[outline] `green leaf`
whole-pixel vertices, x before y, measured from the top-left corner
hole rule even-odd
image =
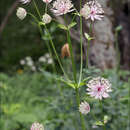
[[[39,25],[43,25],[44,27],[45,23],[41,22],[39,22]]]
[[[68,29],[72,28],[73,27],[77,24],[76,22],[72,22],[72,23],[68,25]]]
[[[59,24],[58,27],[64,30],[68,30],[68,29],[65,25],[61,24]]]
[[[86,39],[89,41],[93,39],[95,38],[89,36],[89,34],[85,33],[84,34]]]
[[[123,27],[120,25],[118,26],[117,26],[115,30],[118,32],[122,30]]]
[[[104,124],[104,123],[100,121],[96,121],[94,124],[98,126],[103,126]]]

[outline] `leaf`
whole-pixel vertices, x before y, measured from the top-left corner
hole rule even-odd
[[[89,36],[89,34],[85,33],[84,34],[86,39],[89,41],[93,39],[95,38]]]
[[[68,29],[72,28],[73,27],[77,24],[76,22],[72,22],[72,23],[68,25]]]
[[[39,25],[43,25],[44,27],[45,23],[41,22],[39,22]]]
[[[100,121],[96,121],[94,124],[98,126],[103,126],[104,124],[104,123]]]
[[[66,26],[62,24],[58,24],[58,27],[64,30],[68,30]]]

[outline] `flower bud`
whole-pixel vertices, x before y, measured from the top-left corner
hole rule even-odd
[[[17,10],[16,14],[19,19],[22,20],[26,17],[27,13],[25,9],[21,7],[20,6]]]
[[[63,59],[66,55],[66,57],[70,57],[70,52],[68,43],[64,44],[61,50],[61,56]]]
[[[51,16],[45,13],[42,18],[43,23],[47,24],[50,23],[52,19]]]

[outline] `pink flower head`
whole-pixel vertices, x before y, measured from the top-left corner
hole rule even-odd
[[[89,95],[92,97],[95,97],[95,99],[100,99],[101,100],[103,98],[108,98],[109,96],[108,92],[109,92],[113,91],[111,90],[111,86],[110,82],[106,79],[99,77],[95,78],[94,78],[88,82],[87,86],[88,86],[87,90]]]
[[[44,128],[42,124],[36,122],[34,123],[33,123],[30,129],[31,130],[44,130]]]
[[[47,4],[51,2],[53,0],[43,0],[43,2],[47,3]]]
[[[21,0],[19,1],[23,4],[26,4],[32,1],[30,0]]]
[[[102,17],[105,17],[103,16],[104,12],[100,4],[95,0],[94,0],[92,1],[87,2],[81,10],[80,13],[84,18],[85,16],[85,19],[89,19],[90,18],[93,22],[95,19],[100,20],[101,20]]]
[[[89,104],[85,101],[81,103],[79,107],[79,112],[81,112],[81,113],[86,115],[87,114],[90,112],[90,108]]]
[[[70,0],[56,0],[53,4],[53,8],[51,9],[53,13],[57,16],[62,15],[73,11],[76,9],[73,9],[73,5]]]

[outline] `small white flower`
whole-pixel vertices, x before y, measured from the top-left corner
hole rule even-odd
[[[53,13],[57,16],[65,14],[71,12],[75,10],[73,7],[73,3],[72,5],[71,0],[56,0],[53,4],[53,8],[51,9]]]
[[[49,53],[46,53],[45,56],[46,58],[50,58],[51,57]]]
[[[81,112],[81,113],[86,115],[87,114],[90,112],[90,108],[89,104],[85,101],[81,103],[79,107],[79,112]]]
[[[52,19],[51,16],[45,13],[42,18],[43,23],[47,24],[50,23]]]
[[[36,67],[34,66],[32,66],[31,70],[34,71],[36,71]]]
[[[46,58],[43,56],[42,55],[39,59],[39,62],[46,62]]]
[[[27,13],[25,9],[21,7],[20,6],[17,10],[16,14],[18,18],[22,20],[26,17]]]
[[[47,4],[51,2],[53,0],[43,0],[43,2],[47,3]]]
[[[99,77],[95,78],[94,78],[88,82],[87,86],[88,86],[87,90],[89,95],[92,97],[95,97],[95,99],[100,99],[101,100],[103,98],[108,98],[109,96],[109,94],[107,93],[112,92],[111,88],[111,84],[110,83],[107,79]]]
[[[27,65],[31,67],[33,66],[33,61],[29,60],[28,62],[27,60]]]
[[[23,65],[25,65],[25,60],[20,60],[20,64]]]
[[[33,59],[29,56],[27,56],[26,59],[28,61],[29,61]]]
[[[101,6],[96,0],[92,0],[92,1],[87,2],[81,10],[80,13],[84,18],[85,16],[85,19],[89,19],[90,18],[93,22],[95,19],[100,20],[101,20],[102,17],[105,17],[103,16],[104,12]]]
[[[52,58],[49,58],[48,60],[48,64],[52,64],[53,62]]]
[[[44,128],[42,124],[36,122],[34,123],[33,123],[30,129],[31,130],[44,130]]]
[[[31,2],[31,0],[21,0],[19,1],[23,4],[26,4]]]

